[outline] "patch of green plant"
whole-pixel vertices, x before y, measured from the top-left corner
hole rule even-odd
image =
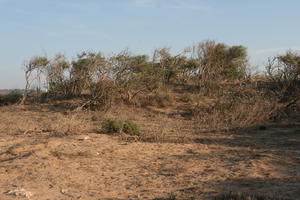
[[[139,136],[140,134],[140,132],[138,126],[134,123],[130,121],[128,121],[124,123],[123,126],[123,132],[129,135]]]
[[[103,120],[101,124],[102,126],[102,131],[105,133],[111,134],[115,133],[119,133],[122,132],[123,127],[123,123],[122,121],[109,118],[107,118]]]
[[[134,123],[130,121],[122,122],[124,121],[108,118],[107,118],[103,120],[101,124],[102,126],[102,132],[110,134],[119,133],[123,132],[129,135],[138,136],[140,135],[140,132],[138,126]]]

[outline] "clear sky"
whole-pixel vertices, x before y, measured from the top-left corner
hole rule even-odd
[[[125,48],[129,48],[134,53],[150,54],[155,48],[164,47],[172,47],[174,52],[178,52],[185,47],[207,39],[215,40],[232,45],[243,45],[248,47],[251,63],[255,65],[262,64],[269,56],[281,53],[288,49],[300,50],[300,0],[294,0],[0,0],[0,88],[23,88],[23,77],[22,62],[34,55],[46,55],[51,56],[56,53],[61,52],[71,57],[84,50],[92,50],[107,53],[118,52]]]

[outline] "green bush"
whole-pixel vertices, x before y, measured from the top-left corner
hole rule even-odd
[[[137,125],[130,121],[122,122],[124,121],[108,118],[107,118],[103,120],[101,126],[102,124],[102,132],[111,134],[115,133],[119,133],[123,132],[129,135],[139,136],[140,134],[140,132]]]
[[[119,120],[115,120],[110,118],[107,118],[103,120],[101,124],[102,126],[102,131],[105,133],[118,133],[122,132],[123,128],[123,122]]]
[[[133,135],[138,136],[140,135],[140,132],[137,125],[134,123],[130,121],[128,121],[124,123],[123,126],[123,132],[129,135]]]

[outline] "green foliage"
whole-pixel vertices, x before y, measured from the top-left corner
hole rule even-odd
[[[68,84],[68,80],[66,80],[65,74],[67,69],[69,69],[71,65],[63,54],[57,54],[50,62],[46,71],[47,81],[48,92],[55,97],[60,96],[60,97],[64,97],[68,96],[70,92],[70,88],[67,88]]]
[[[107,118],[103,120],[101,124],[102,126],[102,132],[110,134],[119,133],[123,132],[129,135],[138,136],[140,135],[140,132],[138,126],[134,123],[130,121],[128,121],[122,122],[124,121],[108,118]]]
[[[150,92],[159,87],[160,83],[160,70],[152,65],[152,63],[148,61],[148,57],[144,55],[135,56],[131,55],[128,51],[125,51],[111,58],[113,66],[114,78],[116,85],[122,96],[125,101],[130,102],[139,94]]]
[[[119,133],[122,132],[123,128],[123,123],[122,121],[109,118],[107,118],[103,120],[101,124],[102,126],[102,131],[105,133],[111,134],[115,133]]]
[[[41,56],[34,56],[36,57],[32,57],[29,62],[28,65],[28,69],[26,70],[31,70],[45,67],[49,64],[49,60],[45,57]]]
[[[138,126],[134,123],[130,121],[126,121],[123,125],[123,132],[129,135],[138,136],[140,135],[140,132]]]
[[[175,85],[190,84],[197,85],[198,88],[214,88],[222,80],[230,78],[239,78],[244,76],[245,68],[247,64],[247,52],[245,47],[241,46],[228,46],[222,43],[218,43],[214,41],[205,41],[196,46],[182,52],[177,55],[172,55],[169,48],[156,49],[152,57],[145,55],[135,55],[126,50],[111,56],[104,56],[100,53],[90,52],[83,52],[78,55],[70,63],[63,54],[58,54],[49,60],[45,57],[33,57],[26,66],[26,90],[29,90],[31,79],[36,79],[36,88],[37,93],[41,93],[42,86],[47,86],[48,98],[58,99],[81,98],[86,101],[81,105],[86,108],[105,107],[112,102],[116,102],[120,99],[127,103],[135,103],[135,100],[141,96],[148,96],[159,89]],[[161,107],[167,106],[171,101],[166,97],[154,97],[153,100]]]
[[[227,65],[225,71],[225,73],[226,77],[231,78],[240,78],[245,77],[246,73],[247,61],[248,63],[247,56],[247,51],[245,47],[243,46],[233,46],[231,47],[227,47],[226,52]]]

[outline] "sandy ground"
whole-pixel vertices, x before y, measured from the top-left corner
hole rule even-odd
[[[174,195],[179,199],[186,199],[192,197],[199,199],[212,199],[216,196],[232,191],[249,193],[289,199],[300,199],[300,126],[296,124],[292,125],[276,125],[270,126],[265,130],[256,130],[235,134],[218,134],[214,133],[198,134],[188,142],[178,143],[164,143],[133,141],[124,141],[120,137],[98,134],[91,129],[84,133],[62,135],[51,133],[55,129],[40,130],[38,124],[42,121],[52,117],[59,117],[54,113],[35,112],[21,109],[13,113],[11,109],[0,108],[0,200],[22,199],[43,200],[81,199],[86,200],[93,199],[145,199],[166,198]],[[32,121],[19,121],[24,117]]]

